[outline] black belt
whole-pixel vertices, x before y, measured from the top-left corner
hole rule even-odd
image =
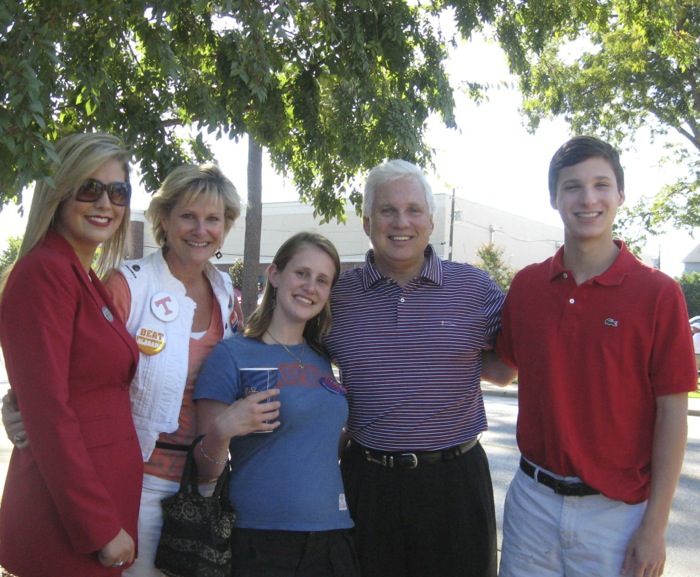
[[[478,439],[474,439],[465,443],[446,449],[436,451],[424,452],[386,452],[370,449],[358,444],[366,460],[380,465],[385,467],[399,469],[413,469],[421,465],[427,465],[434,464],[451,460],[467,452],[476,445]]]
[[[564,481],[556,478],[537,468],[521,457],[520,463],[520,467],[523,472],[540,483],[552,489],[556,494],[564,496],[573,496],[575,497],[597,495],[601,492],[581,482],[576,482]]]

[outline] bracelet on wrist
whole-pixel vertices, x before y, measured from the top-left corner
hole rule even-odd
[[[209,456],[204,449],[203,445],[204,437],[203,436],[199,443],[199,448],[201,453],[206,460],[214,464],[219,465],[225,465],[228,461],[227,457],[221,461],[216,460]]]

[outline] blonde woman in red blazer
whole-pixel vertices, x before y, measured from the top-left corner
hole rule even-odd
[[[98,245],[103,245],[99,269],[108,270],[121,260],[129,218],[129,154],[114,137],[102,134],[79,134],[63,139],[55,147],[61,162],[52,173],[53,184],[37,183],[20,254],[11,271],[0,282],[0,341],[9,378],[24,419],[29,449],[13,451],[0,507],[0,567],[20,577],[119,575],[137,554],[135,541],[143,465],[130,411],[129,386],[138,360],[137,346],[114,311],[112,302],[91,266]]]

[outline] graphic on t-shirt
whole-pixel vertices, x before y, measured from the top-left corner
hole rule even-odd
[[[323,377],[320,381],[322,386],[327,390],[333,393],[345,396],[347,391],[343,385],[339,382],[333,378],[329,377]]]

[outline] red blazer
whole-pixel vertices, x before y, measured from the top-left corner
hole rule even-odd
[[[0,509],[0,566],[22,577],[117,575],[122,570],[101,567],[95,554],[124,528],[136,541],[143,464],[130,410],[129,389],[138,358],[138,349],[117,314],[101,282],[91,270],[89,277],[69,244],[57,233],[49,233],[43,242],[18,263],[10,275],[0,306],[0,339],[10,383],[16,394],[31,448],[12,453]]]

